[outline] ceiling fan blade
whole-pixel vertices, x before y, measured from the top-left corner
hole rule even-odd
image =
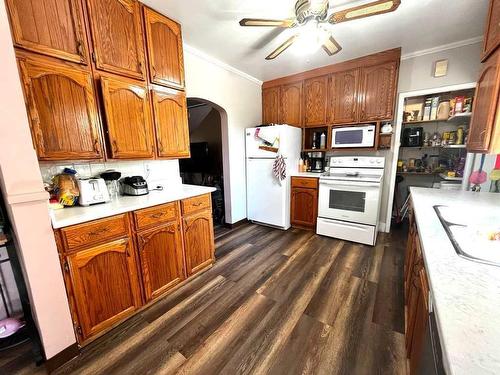
[[[291,27],[295,24],[295,20],[293,19],[277,20],[261,19],[245,18],[239,22],[241,26],[245,26],[256,27],[254,26],[263,27],[280,27],[287,28]]]
[[[336,12],[330,16],[328,21],[333,24],[376,15],[392,12],[396,10],[399,6],[401,4],[401,0],[378,0],[370,3]]]
[[[338,43],[333,37],[334,36],[330,36],[327,40],[322,46],[322,47],[329,56],[333,56],[334,55],[342,50],[342,48]]]
[[[295,35],[291,37],[286,41],[282,44],[270,54],[266,57],[266,60],[271,60],[277,57],[278,56],[293,44],[298,37],[298,35]]]

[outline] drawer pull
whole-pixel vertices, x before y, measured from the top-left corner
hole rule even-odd
[[[151,218],[157,219],[163,216],[164,216],[165,213],[163,212],[160,212],[150,215]]]
[[[89,235],[92,236],[97,236],[102,234],[106,232],[108,230],[105,228],[101,228],[99,229],[98,229],[94,231],[89,232]]]
[[[196,207],[200,206],[204,203],[202,202],[199,202],[191,204]]]

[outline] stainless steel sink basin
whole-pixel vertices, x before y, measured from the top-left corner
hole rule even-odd
[[[433,207],[451,242],[457,254],[465,259],[494,266],[500,267],[500,241],[488,240],[488,232],[492,230],[497,230],[500,225],[500,218],[498,214],[485,212],[483,210],[475,212],[473,209],[460,210],[460,207],[450,207],[441,205],[437,205]]]

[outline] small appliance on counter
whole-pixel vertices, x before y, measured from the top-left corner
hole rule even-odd
[[[421,147],[423,146],[424,136],[423,128],[421,127],[413,127],[409,128],[405,128],[403,131],[403,137],[402,142],[403,146],[408,147]]]
[[[125,177],[119,180],[120,181],[121,193],[123,195],[134,196],[138,196],[147,195],[149,192],[147,183],[145,179],[141,176],[132,176],[130,177]]]
[[[307,171],[310,172],[316,173],[320,173],[324,172],[325,162],[325,156],[323,152],[309,152],[306,154],[306,158],[308,167]]]
[[[77,182],[80,194],[78,203],[82,206],[87,206],[95,204],[109,202],[110,198],[108,190],[105,183],[104,179],[100,178],[92,178],[88,179],[78,179]]]
[[[104,179],[111,199],[115,199],[118,197],[119,193],[118,181],[121,177],[121,173],[117,171],[113,170],[106,170],[100,174],[100,177]]]

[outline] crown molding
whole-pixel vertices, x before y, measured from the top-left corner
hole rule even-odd
[[[417,57],[444,51],[461,47],[478,43],[483,41],[483,36],[480,36],[468,39],[443,45],[438,46],[427,49],[422,50],[409,53],[401,55],[401,60],[405,60]]]
[[[238,69],[237,69],[230,65],[221,61],[216,58],[201,51],[187,44],[184,44],[184,51],[192,54],[208,62],[218,66],[223,69],[238,75],[260,86],[262,85],[263,81],[260,80]]]

